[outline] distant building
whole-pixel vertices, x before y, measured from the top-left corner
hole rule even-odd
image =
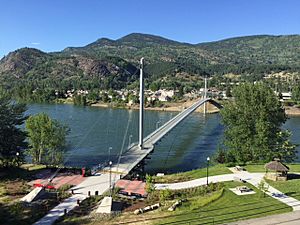
[[[290,100],[292,96],[292,93],[290,92],[285,92],[281,93],[282,95],[282,99],[285,100]]]
[[[174,90],[168,90],[162,89],[164,90],[159,90],[155,92],[148,91],[149,97],[146,99],[149,101],[158,100],[164,102],[170,101],[174,96],[175,92]]]

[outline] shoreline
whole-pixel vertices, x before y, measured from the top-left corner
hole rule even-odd
[[[285,111],[288,116],[300,116],[300,108],[292,107],[284,107]]]
[[[182,102],[174,103],[168,103],[166,106],[162,107],[145,107],[145,110],[153,111],[174,112],[180,112],[185,109],[191,105],[196,101],[193,100],[191,101]],[[121,106],[114,106],[114,104],[110,103],[94,103],[94,104],[89,105],[93,107],[112,108],[121,108],[131,110],[138,110],[139,106],[138,105],[128,106],[129,105]],[[300,116],[300,108],[292,107],[284,107],[285,111],[285,113],[289,116]],[[215,107],[209,103],[207,103],[207,113],[211,114],[214,113],[219,113],[220,110]],[[195,112],[198,112],[203,113],[203,107],[199,107]]]
[[[177,102],[168,102],[163,104],[167,104],[162,107],[145,107],[144,109],[147,111],[152,111],[173,112],[180,112],[182,111],[197,101],[198,100],[187,100],[189,101]],[[96,103],[92,103],[85,106],[87,106],[103,108],[120,109],[134,110],[138,110],[139,109],[139,105],[135,104],[130,106],[125,104],[111,103],[102,103],[98,102]],[[285,112],[287,116],[298,117],[300,117],[300,108],[291,106],[284,106]],[[210,103],[207,103],[207,112],[208,114],[219,113],[220,111],[219,109],[214,106]],[[74,105],[73,102],[67,101],[57,101],[59,102],[54,102],[54,104],[67,104]],[[202,106],[195,110],[195,112],[197,112],[203,113],[203,106]],[[45,104],[43,103],[37,103],[40,104]],[[48,104],[52,104],[50,103],[45,103]]]
[[[172,102],[173,103],[166,103],[168,104],[162,107],[145,107],[144,109],[148,111],[154,111],[173,112],[180,112],[192,105],[192,104],[196,102],[196,100],[191,100],[193,101],[180,102],[176,103]],[[128,106],[129,105],[119,106],[115,106],[114,104],[110,103],[95,103],[90,105],[92,107],[112,108],[121,108],[131,110],[138,110],[140,106],[136,105]],[[214,113],[218,113],[220,110],[216,108],[216,107],[209,103],[207,103],[207,113],[211,114]],[[198,112],[203,113],[203,107],[201,106],[194,112]]]

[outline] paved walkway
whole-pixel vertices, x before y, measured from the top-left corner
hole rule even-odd
[[[300,210],[300,201],[292,197],[290,197],[284,194],[278,190],[271,186],[269,186],[268,191],[265,193],[272,197],[285,204],[292,207],[294,211],[296,210]],[[236,175],[245,180],[257,188],[264,176],[264,173],[250,173],[246,171],[242,171],[238,173],[236,173]]]
[[[200,186],[208,184],[207,183],[207,178],[205,177],[206,178],[201,178],[189,181],[176,183],[166,184],[155,184],[156,189],[160,190],[162,189],[166,189],[175,190],[191,188]],[[210,176],[208,180],[209,183],[213,183],[230,181],[234,180],[235,174],[223,174],[225,175]]]
[[[300,211],[295,211],[293,212],[276,215],[269,216],[260,218],[256,218],[247,220],[234,222],[230,223],[226,223],[226,225],[279,225],[277,224],[284,225],[299,225],[300,223]]]
[[[67,209],[67,213],[73,209],[77,206],[77,202],[78,198],[81,201],[87,198],[89,191],[93,196],[97,190],[99,195],[101,195],[109,189],[109,174],[105,173],[98,176],[94,176],[88,177],[80,184],[73,188],[75,194],[69,198],[65,200],[60,204],[54,208],[45,216],[42,219],[35,223],[35,225],[50,225],[54,223],[58,218],[64,215],[64,210]],[[251,173],[244,171],[232,174],[227,174],[214,176],[210,176],[208,180],[210,184],[211,183],[230,181],[235,179],[236,177],[245,180],[249,183],[257,187],[261,180],[263,179],[264,173]],[[206,185],[207,179],[205,176],[205,178],[201,178],[190,181],[168,184],[156,184],[155,186],[157,190],[164,189],[168,189],[175,190],[182,189],[191,188],[199,186]],[[291,197],[285,195],[281,192],[274,188],[270,186],[269,187],[267,194],[276,199],[292,207],[294,211],[300,210],[300,201]],[[114,183],[119,179],[119,175],[112,174],[112,182]]]
[[[77,200],[81,201],[87,198],[88,197],[88,193],[89,191],[91,195],[95,195],[95,192],[98,191],[98,194],[101,195],[108,190],[109,190],[109,174],[104,173],[98,176],[92,176],[88,177],[80,184],[73,188],[72,189],[74,190],[74,194],[70,198],[66,199],[61,203],[48,212],[48,214],[46,215],[41,219],[34,224],[37,225],[50,225],[54,223],[58,218],[64,215],[64,211],[66,208],[67,212],[69,212],[77,206]],[[119,176],[118,175],[112,174],[112,182],[116,182],[119,178]]]
[[[213,176],[209,177],[208,183],[212,183],[230,181],[235,179],[235,177],[239,178],[246,181],[256,187],[258,187],[259,183],[260,183],[264,176],[264,173],[250,173],[246,171],[240,171],[242,172],[237,172],[233,174],[229,174]],[[166,189],[175,190],[182,189],[191,188],[199,186],[206,185],[207,181],[205,176],[205,178],[201,178],[190,181],[168,184],[157,184],[155,185],[156,189]],[[269,185],[268,191],[265,193],[272,197],[285,204],[292,207],[294,211],[296,210],[300,210],[300,201],[292,197],[290,197],[284,194],[278,190],[270,186]]]

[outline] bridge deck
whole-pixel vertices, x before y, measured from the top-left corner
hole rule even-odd
[[[154,146],[158,141],[175,127],[183,120],[189,115],[193,112],[199,107],[206,102],[212,100],[209,98],[205,98],[207,99],[202,99],[195,103],[191,106],[178,114],[170,120],[156,130],[146,137],[144,139],[143,149],[140,149],[138,145],[134,145],[121,155],[119,164],[113,167],[112,168],[112,172],[118,173],[126,175],[135,167],[154,150]]]

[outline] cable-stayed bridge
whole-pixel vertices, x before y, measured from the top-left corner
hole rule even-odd
[[[199,100],[189,107],[181,112],[147,136],[144,139],[143,134],[144,102],[143,59],[141,59],[140,78],[140,93],[139,134],[139,143],[129,147],[126,151],[120,153],[117,162],[109,162],[109,164],[100,175],[87,177],[87,179],[78,185],[72,188],[74,195],[71,197],[65,200],[60,204],[48,212],[48,214],[34,224],[36,225],[49,225],[55,222],[62,215],[76,207],[78,200],[82,201],[88,197],[92,193],[97,193],[101,195],[107,191],[112,189],[114,183],[122,177],[127,175],[142,162],[154,149],[155,144],[198,108],[203,105],[205,114],[206,110],[206,103],[209,102],[219,108],[222,107],[216,102],[207,96],[207,83],[205,77],[205,88],[203,98]],[[26,198],[32,198],[32,195],[37,195],[34,191]],[[110,200],[110,207],[111,209],[112,200]],[[110,174],[114,173],[113,179]]]
[[[133,169],[149,155],[154,149],[154,145],[182,121],[186,118],[198,108],[208,102],[216,103],[212,99],[208,98],[204,98],[199,100],[195,103],[183,111],[178,114],[153,132],[143,139],[143,145],[141,148],[138,143],[132,146],[119,157],[119,162],[114,166],[111,169],[112,172],[119,173],[124,176],[126,175]]]

